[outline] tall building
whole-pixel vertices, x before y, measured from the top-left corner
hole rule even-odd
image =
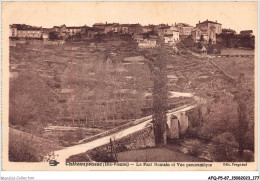
[[[192,36],[195,41],[198,42],[202,40],[208,43],[216,44],[216,35],[221,34],[222,32],[222,28],[221,30],[222,24],[218,23],[217,22],[216,20],[215,22],[207,20],[203,22],[198,22],[200,23],[196,24],[196,28],[192,31]]]

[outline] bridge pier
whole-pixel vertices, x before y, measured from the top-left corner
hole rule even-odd
[[[170,138],[175,139],[179,139],[179,138],[181,134],[185,134],[188,128],[189,124],[188,117],[185,113],[186,112],[179,112],[177,113],[168,114],[167,117],[167,136]]]

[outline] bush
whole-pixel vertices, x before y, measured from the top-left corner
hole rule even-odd
[[[189,154],[193,156],[197,157],[202,153],[202,149],[201,144],[200,142],[195,142],[192,146],[188,151],[188,155]]]
[[[189,36],[182,41],[182,43],[185,45],[183,46],[190,47],[194,46],[194,41],[191,35],[189,35]]]
[[[188,51],[186,50],[180,50],[180,52],[179,50],[180,54],[187,55],[188,53]]]
[[[65,147],[71,146],[77,144],[79,140],[80,140],[84,139],[86,135],[84,130],[82,129],[78,129],[74,131],[68,131],[64,132],[60,135],[59,136],[59,140],[61,145]]]
[[[49,39],[52,40],[59,40],[60,38],[58,33],[56,32],[50,32],[49,35]]]
[[[74,155],[73,155],[66,159],[66,162],[90,162],[91,161],[87,154],[85,153],[80,153],[82,154]]]
[[[108,146],[102,146],[92,150],[88,152],[88,153],[93,160],[97,162],[116,162],[115,158],[111,155],[111,150],[110,145],[106,145]]]
[[[80,140],[84,139],[86,135],[84,130],[83,129],[80,129],[76,130],[77,139]]]
[[[30,134],[26,133],[16,130],[10,128],[9,139],[9,161],[16,162],[37,162],[42,161],[45,155],[58,148],[54,143],[48,141],[48,140],[37,137]]]
[[[9,120],[12,125],[17,125],[23,127],[28,126],[28,124],[33,123],[37,124],[40,122],[50,122],[54,120],[59,116],[60,108],[57,99],[53,93],[52,88],[50,88],[46,81],[42,79],[39,75],[37,75],[33,72],[28,71],[22,73],[16,78],[10,80],[9,109],[10,107],[9,114]]]
[[[234,133],[234,135],[237,130],[236,126],[238,123],[237,117],[238,119],[237,103],[233,100],[233,96],[225,92],[215,92],[214,94],[215,98],[211,101],[209,101],[206,105],[208,109],[207,113],[203,117],[202,125],[198,134],[199,134],[200,138],[208,140],[212,140],[216,135],[220,135],[225,132]]]
[[[12,142],[14,141],[9,142],[9,161],[14,162],[37,162],[41,161],[41,157],[37,151],[34,144],[31,143],[33,142],[26,140],[24,140],[20,142]]]
[[[224,161],[228,162],[229,161],[233,161],[237,159],[237,155],[235,151],[235,150],[238,146],[238,144],[235,139],[233,135],[230,133],[226,132],[226,133],[221,134],[217,136],[212,139],[213,144],[216,146],[214,150],[213,151],[213,156],[215,161],[219,161],[224,162]]]
[[[246,162],[253,162],[254,160],[254,152],[253,152],[249,150],[244,150],[243,155],[243,157],[241,161]]]
[[[252,150],[253,152],[254,148],[254,130],[250,130],[246,132],[245,137],[246,142],[245,143],[244,148],[247,149]]]
[[[212,45],[209,45],[207,49],[207,53],[210,54],[220,54],[221,52],[222,47],[221,46],[220,44],[216,44]]]

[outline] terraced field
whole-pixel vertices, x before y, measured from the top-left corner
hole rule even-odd
[[[151,114],[153,85],[153,80],[148,65],[150,60],[142,57],[147,57],[144,51],[137,49],[136,43],[132,40],[126,40],[115,38],[106,38],[102,41],[97,43],[82,41],[69,41],[62,45],[51,45],[36,41],[28,41],[10,48],[10,64],[11,82],[16,80],[23,75],[27,75],[28,80],[22,80],[18,88],[11,88],[11,91],[17,91],[17,96],[38,92],[34,99],[37,100],[41,94],[46,97],[46,103],[39,105],[37,101],[33,107],[42,106],[44,107],[38,107],[41,114],[46,114],[45,117],[39,117],[37,112],[33,115],[28,116],[31,126],[25,127],[21,130],[52,140],[61,146],[68,146],[75,145],[80,140],[92,136],[97,133],[83,131],[77,128],[84,127],[98,129],[105,131],[109,130],[137,119]],[[254,63],[253,58],[239,58],[235,57],[207,59],[193,56],[188,53],[183,52],[179,54],[173,52],[172,47],[166,47],[165,54],[167,62],[168,89],[172,92],[179,92],[181,96],[175,96],[169,94],[169,108],[172,109],[194,101],[193,96],[182,96],[192,94],[200,97],[206,100],[210,100],[215,96],[215,92],[228,92],[232,94],[236,86],[236,82],[241,73],[245,74],[244,85],[254,91]],[[62,126],[75,127],[76,131],[72,133],[61,131],[54,133],[47,133],[43,131],[36,131],[32,125],[42,124],[42,128],[49,126]],[[248,100],[248,111],[253,113],[254,108],[253,104],[255,95],[251,94]],[[21,107],[32,100],[22,100]],[[250,114],[251,126],[253,128],[253,114]],[[39,85],[33,85],[39,81]],[[40,86],[39,90],[34,87]],[[19,91],[24,89],[24,93]],[[16,129],[20,129],[18,125]]]

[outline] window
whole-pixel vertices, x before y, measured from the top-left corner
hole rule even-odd
[[[12,29],[12,36],[15,36],[15,29]]]

